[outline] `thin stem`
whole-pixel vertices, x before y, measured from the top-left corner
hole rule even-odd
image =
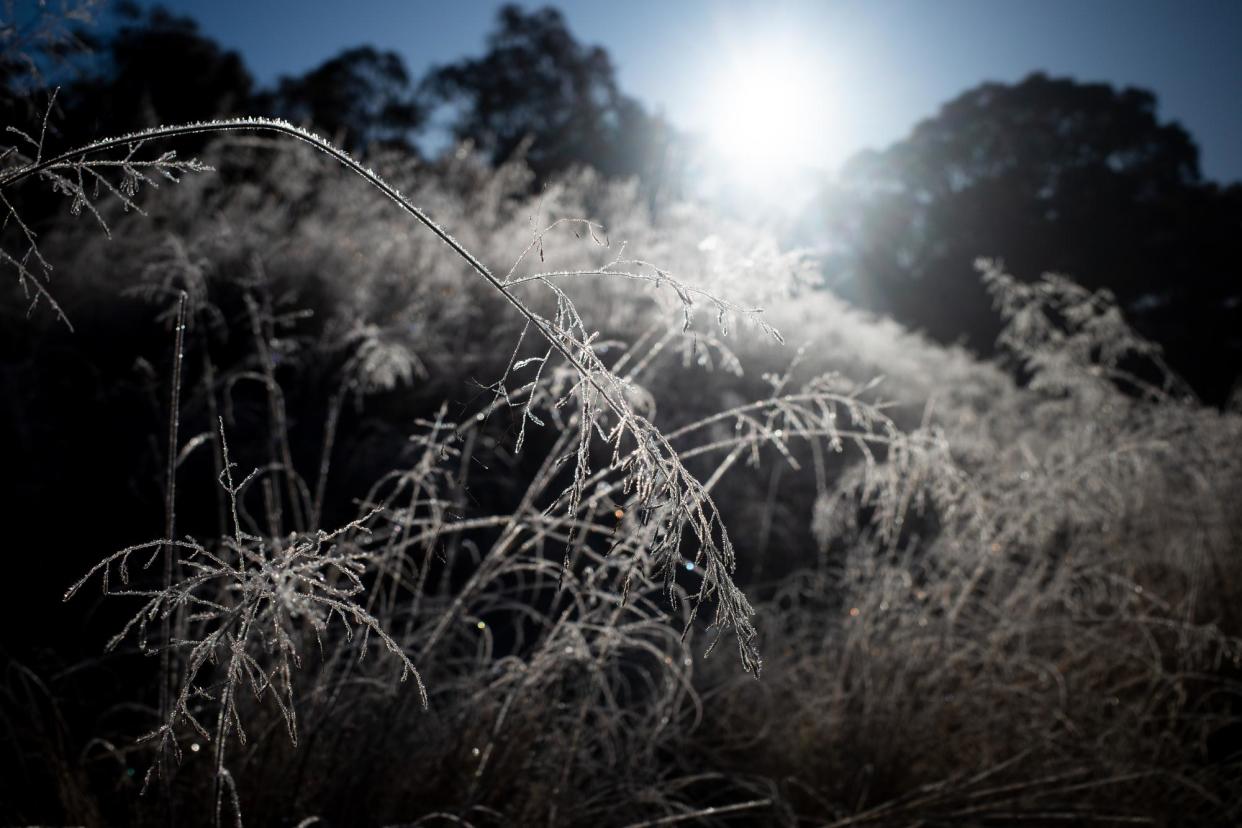
[[[168,542],[164,556],[163,586],[166,594],[171,588],[178,555],[177,547],[173,544],[176,528],[176,469],[178,453],[180,400],[186,319],[187,293],[181,290],[176,320],[173,371],[169,416],[165,498],[165,538]],[[168,607],[162,617],[162,636],[160,690],[160,721],[165,722],[169,721],[173,679],[171,638],[173,607]],[[161,755],[161,765],[165,757]]]

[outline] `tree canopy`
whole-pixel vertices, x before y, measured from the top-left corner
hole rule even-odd
[[[413,82],[403,60],[397,53],[364,46],[347,49],[301,76],[282,78],[274,91],[260,93],[251,106],[257,113],[281,116],[298,123],[309,123],[352,149],[359,150],[376,143],[412,148],[411,139],[424,122],[424,110],[417,98]]]
[[[1160,121],[1152,92],[1034,74],[1017,84],[986,83],[964,93],[921,124],[904,140],[882,151],[861,153],[846,166],[838,190],[828,199],[830,220],[849,246],[848,290],[855,299],[945,341],[963,340],[979,352],[989,353],[998,331],[997,317],[972,265],[977,256],[999,256],[1014,275],[1031,280],[1048,271],[1066,274],[1088,287],[1109,289],[1142,332],[1163,344],[1173,364],[1209,398],[1219,399],[1229,390],[1242,355],[1239,272],[1242,261],[1242,188],[1223,189],[1202,180],[1195,143],[1179,124]]]
[[[244,112],[253,90],[253,80],[240,55],[224,48],[201,33],[193,19],[175,15],[159,7],[145,11],[129,3],[118,6],[120,26],[103,41],[102,71],[76,82],[61,96],[68,113],[62,120],[86,139],[164,123],[185,122]]]
[[[537,181],[574,166],[589,166],[608,177],[643,177],[649,190],[668,185],[670,149],[679,138],[673,128],[620,89],[613,62],[604,48],[578,42],[560,11],[547,7],[529,12],[511,4],[500,9],[484,55],[433,68],[422,78],[413,77],[400,54],[366,45],[346,49],[303,74],[282,76],[271,88],[258,89],[240,56],[203,35],[191,18],[122,2],[115,7],[114,23],[98,38],[93,70],[73,82],[61,97],[68,110],[55,121],[73,124],[73,141],[155,125],[246,113],[280,116],[316,129],[360,152],[377,143],[416,152],[434,107],[451,113],[450,131],[456,140],[470,140],[496,164],[510,158],[521,146]],[[0,50],[0,81],[14,88],[25,66]],[[7,94],[6,105],[19,103]]]
[[[452,128],[456,138],[472,140],[496,162],[506,160],[529,138],[527,160],[538,177],[575,165],[590,165],[606,175],[638,175],[650,169],[670,135],[669,127],[620,90],[609,54],[601,47],[580,44],[569,30],[562,14],[551,6],[527,13],[513,4],[500,9],[497,28],[489,37],[487,54],[432,69],[423,83],[428,98],[456,110]]]

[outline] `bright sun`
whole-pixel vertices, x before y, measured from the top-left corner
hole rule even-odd
[[[820,157],[829,125],[826,110],[828,86],[823,70],[815,61],[776,46],[751,51],[727,63],[717,76],[707,104],[711,141],[729,163],[739,165],[738,173],[752,175],[820,164],[825,160]]]

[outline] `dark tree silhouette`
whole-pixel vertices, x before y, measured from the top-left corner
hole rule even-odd
[[[419,103],[407,68],[398,54],[367,46],[348,49],[301,76],[282,78],[274,91],[257,95],[253,107],[258,113],[279,115],[297,123],[307,123],[354,150],[361,150],[375,143],[412,149],[411,137],[424,123],[424,109]]]
[[[1014,275],[1031,280],[1047,270],[1067,274],[1089,287],[1111,289],[1139,330],[1163,344],[1171,361],[1207,399],[1222,401],[1236,377],[1242,352],[1239,268],[1242,263],[1242,187],[1222,188],[1202,181],[1196,146],[1182,126],[1158,120],[1156,96],[1145,90],[1084,83],[1034,74],[1017,84],[985,83],[945,105],[936,116],[917,125],[908,138],[883,151],[862,153],[846,165],[839,191],[827,199],[831,219],[852,245],[847,291],[864,305],[887,312],[943,341],[962,340],[980,352],[990,353],[999,321],[971,263],[979,255],[1000,257]]]
[[[604,48],[580,44],[569,31],[561,12],[549,7],[528,13],[511,4],[500,9],[497,29],[489,36],[487,54],[432,69],[423,84],[430,98],[457,110],[452,130],[459,139],[471,139],[497,163],[508,158],[529,138],[527,159],[538,178],[574,165],[589,165],[609,176],[649,175],[664,159],[664,148],[671,139],[671,131],[661,118],[649,115],[638,102],[620,92],[611,60]]]
[[[119,28],[104,44],[105,65],[99,74],[71,85],[60,97],[68,110],[61,121],[74,131],[73,139],[91,138],[163,123],[184,122],[244,112],[254,83],[240,56],[202,35],[193,19],[177,16],[161,8],[144,11],[129,3],[118,6]]]

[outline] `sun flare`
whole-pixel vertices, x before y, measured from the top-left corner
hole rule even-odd
[[[829,124],[825,114],[829,91],[824,72],[817,61],[776,44],[753,50],[726,63],[718,74],[708,102],[711,142],[726,159],[748,175],[818,165]]]

